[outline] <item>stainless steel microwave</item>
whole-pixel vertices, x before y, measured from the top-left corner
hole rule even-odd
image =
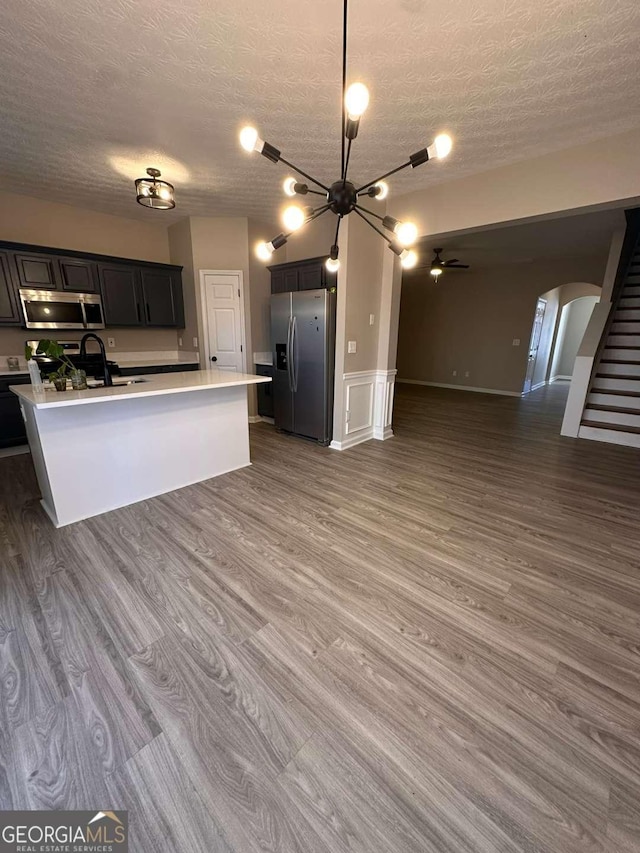
[[[44,290],[19,289],[20,298],[25,326],[28,329],[100,329],[105,328],[102,301],[100,295],[85,293],[72,293]]]

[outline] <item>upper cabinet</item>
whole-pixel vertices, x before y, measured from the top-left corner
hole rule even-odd
[[[44,289],[58,289],[59,281],[56,257],[43,254],[24,254],[17,251],[14,256],[18,277],[19,287],[39,290]]]
[[[63,257],[58,259],[62,287],[64,290],[85,293],[97,293],[99,289],[98,281],[97,264],[94,262],[77,258],[71,258]]]
[[[144,324],[140,294],[139,280],[140,274],[136,267],[117,264],[107,264],[99,263],[98,267],[103,304],[105,326],[139,326]]]
[[[288,263],[270,266],[271,278],[271,294],[276,293],[331,288],[336,286],[336,274],[327,271],[325,265],[326,256]]]
[[[20,317],[18,307],[18,302],[11,274],[10,265],[10,258],[8,253],[4,251],[0,251],[0,325],[20,325]]]
[[[102,294],[105,326],[184,328],[184,311],[181,270],[179,266],[118,258],[0,241],[0,325],[23,325],[18,290],[22,288],[37,290],[41,289]]]
[[[184,312],[182,290],[175,272],[168,270],[158,270],[143,268],[141,272],[141,294],[144,307],[144,318],[147,325],[169,327],[184,327]]]

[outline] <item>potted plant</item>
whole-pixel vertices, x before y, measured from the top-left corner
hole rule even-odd
[[[49,374],[49,378],[58,392],[66,391],[67,376],[71,379],[73,390],[83,390],[87,388],[85,371],[77,369],[65,353],[63,348],[57,341],[48,339],[40,340],[36,349],[36,353],[58,360],[60,365],[57,369]],[[25,353],[27,360],[31,359],[33,355],[32,347],[26,346]]]

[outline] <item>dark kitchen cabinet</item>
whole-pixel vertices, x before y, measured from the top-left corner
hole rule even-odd
[[[0,241],[0,325],[23,325],[18,288],[38,289],[101,294],[106,327],[149,327],[184,328],[184,308],[181,272],[183,267],[164,263],[157,263],[5,241]]]
[[[57,267],[57,257],[43,254],[26,254],[15,252],[14,258],[18,276],[19,287],[39,290],[46,289],[58,289],[59,279]]]
[[[257,397],[258,415],[263,417],[274,418],[273,389],[273,383],[257,384]],[[273,378],[273,367],[269,365],[255,365],[255,371],[258,376],[268,376]]]
[[[184,327],[184,311],[181,286],[177,286],[177,277],[174,272],[167,270],[157,270],[141,268],[141,294],[146,325],[170,327]]]
[[[7,389],[11,385],[26,384],[30,383],[30,377],[25,374],[0,378],[0,448],[22,445],[27,443],[26,428],[23,420],[18,397]]]
[[[60,276],[63,290],[85,293],[97,293],[99,290],[99,286],[97,274],[97,265],[93,262],[75,258],[66,258],[64,257],[59,259]]]
[[[271,273],[271,294],[286,292],[310,290],[335,287],[337,278],[335,273],[329,273],[325,266],[326,257],[320,257],[268,267]]]
[[[11,274],[10,259],[8,252],[0,251],[0,325],[20,325],[20,317],[18,300]]]
[[[105,323],[106,327],[117,326],[140,326],[144,324],[141,301],[140,282],[140,273],[139,268],[118,264],[98,264],[98,268],[103,304]]]

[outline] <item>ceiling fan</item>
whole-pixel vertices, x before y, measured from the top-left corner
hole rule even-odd
[[[429,268],[430,274],[437,280],[444,270],[449,269],[469,269],[469,265],[459,263],[459,260],[455,258],[449,260],[443,261],[440,255],[443,251],[443,248],[434,248],[434,257],[431,262]],[[416,268],[419,269],[425,269],[426,265]]]

